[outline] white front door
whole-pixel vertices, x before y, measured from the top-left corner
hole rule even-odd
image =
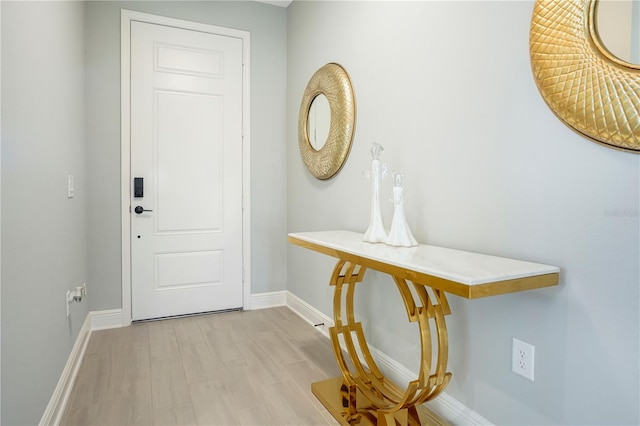
[[[138,320],[243,307],[242,226],[242,57],[243,41],[238,38],[133,21],[131,27],[131,259],[132,319]]]

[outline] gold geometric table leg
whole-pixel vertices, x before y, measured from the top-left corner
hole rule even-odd
[[[334,352],[342,377],[312,384],[312,391],[335,418],[343,425],[361,424],[400,425],[447,424],[420,404],[435,398],[446,387],[451,378],[451,372],[446,372],[448,353],[448,343],[445,316],[451,313],[444,291],[437,290],[393,276],[404,303],[409,321],[418,323],[421,342],[421,358],[418,378],[410,382],[404,390],[386,378],[380,370],[374,360],[366,341],[361,323],[354,320],[354,297],[356,284],[363,280],[366,268],[352,262],[341,260],[335,266],[330,283],[334,288],[333,310],[335,323],[329,332]],[[432,345],[435,341],[437,350],[433,352]],[[409,288],[409,282],[413,286],[414,292]]]

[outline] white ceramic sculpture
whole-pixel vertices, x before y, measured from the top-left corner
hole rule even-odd
[[[394,204],[394,212],[391,227],[388,235],[385,241],[386,244],[394,246],[406,247],[410,247],[418,245],[409,228],[404,211],[404,198],[402,182],[404,176],[401,172],[394,171],[392,175],[393,181],[393,191],[392,200]]]
[[[364,174],[371,179],[372,185],[371,213],[369,226],[363,237],[363,241],[375,243],[384,243],[388,237],[383,222],[380,205],[380,183],[386,176],[386,164],[381,162],[379,158],[385,149],[375,141],[370,151],[372,156],[371,169]]]

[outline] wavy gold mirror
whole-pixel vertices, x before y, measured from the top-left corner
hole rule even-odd
[[[581,134],[595,141],[614,148],[634,152],[640,152],[640,66],[632,64],[615,56],[603,44],[598,33],[596,19],[598,0],[536,0],[530,30],[530,53],[532,69],[537,86],[544,100],[560,120]]]
[[[351,147],[355,129],[356,106],[354,93],[349,76],[341,65],[334,63],[329,63],[317,70],[308,83],[301,102],[298,125],[298,135],[300,152],[305,165],[312,175],[321,180],[326,180],[336,175],[345,163]],[[321,105],[328,103],[329,115],[321,112],[326,109]],[[326,141],[317,139],[319,133],[321,139],[326,135]]]

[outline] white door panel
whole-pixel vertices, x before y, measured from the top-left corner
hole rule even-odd
[[[224,204],[221,200],[223,180],[222,147],[222,99],[218,96],[170,92],[156,92],[157,124],[158,122],[155,167],[158,172],[157,198],[156,203],[158,208],[156,232],[195,231],[203,231],[218,232],[222,231],[223,208]],[[194,182],[207,189],[205,193],[193,194],[184,189],[193,186]],[[191,205],[193,196],[198,198],[197,208],[184,208]],[[189,143],[180,143],[184,140]]]
[[[131,198],[132,316],[135,320],[242,307],[242,39],[139,22],[131,22],[131,177],[144,177],[144,198]],[[138,214],[133,210],[137,205],[149,210]]]

